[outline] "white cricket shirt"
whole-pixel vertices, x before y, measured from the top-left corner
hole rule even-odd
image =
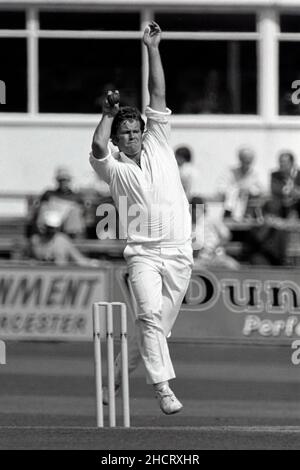
[[[140,161],[140,166],[121,152],[109,153],[105,158],[97,159],[90,153],[90,163],[100,178],[109,184],[112,197],[117,207],[124,232],[128,243],[156,243],[166,246],[172,246],[185,243],[191,239],[191,222],[188,202],[181,182],[178,168],[174,153],[169,143],[170,129],[169,117],[172,112],[168,109],[164,112],[158,112],[147,106],[146,110],[147,126],[142,138],[142,151]]]

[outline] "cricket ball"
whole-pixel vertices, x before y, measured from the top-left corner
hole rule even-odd
[[[118,91],[113,91],[113,92],[107,95],[107,100],[111,107],[119,103],[120,99],[120,95]]]

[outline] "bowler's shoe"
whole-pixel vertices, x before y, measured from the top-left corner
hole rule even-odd
[[[160,407],[163,412],[164,413],[168,415],[173,414],[180,412],[183,407],[183,405],[182,405],[168,385],[164,385],[161,389],[158,389],[155,391],[157,399],[158,399]]]

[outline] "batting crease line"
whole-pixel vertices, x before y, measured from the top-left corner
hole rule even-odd
[[[173,431],[190,431],[207,432],[211,431],[218,432],[251,432],[288,433],[300,433],[300,426],[180,426],[162,427],[158,426],[140,427],[131,427],[126,429],[117,426],[113,428],[105,427],[101,428],[86,426],[15,426],[11,425],[11,426],[0,425],[0,430],[62,430],[69,431],[67,430],[94,431],[105,430],[106,432],[110,429],[111,431],[120,430],[124,430],[125,432],[143,430],[164,431],[168,432]]]

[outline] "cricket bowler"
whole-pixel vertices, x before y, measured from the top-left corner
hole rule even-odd
[[[119,211],[120,220],[127,218],[129,212],[139,212],[139,227],[128,225],[127,242],[124,255],[128,268],[130,283],[136,306],[135,319],[135,331],[138,353],[129,347],[129,371],[133,370],[135,361],[141,356],[146,369],[147,383],[152,384],[161,409],[166,414],[177,413],[182,409],[182,405],[169,386],[169,382],[175,375],[168,348],[167,338],[174,324],[189,283],[193,261],[191,238],[191,222],[188,202],[181,183],[177,164],[170,142],[170,127],[169,120],[171,112],[166,106],[165,89],[165,79],[159,49],[161,30],[157,23],[151,21],[144,30],[143,42],[148,51],[149,77],[148,87],[151,102],[144,112],[147,118],[146,128],[140,112],[137,108],[125,106],[121,107],[114,100],[111,91],[104,102],[102,118],[94,133],[90,158],[90,163],[98,175],[109,185],[116,207],[120,209],[120,198],[126,197],[128,202],[128,214]],[[119,151],[112,154],[109,145],[110,138]],[[116,375],[116,392],[120,385]]]

